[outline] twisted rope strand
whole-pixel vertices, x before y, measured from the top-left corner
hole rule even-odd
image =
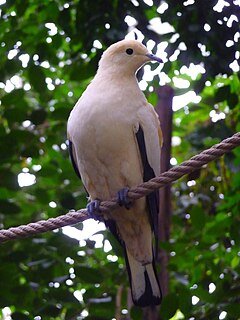
[[[172,168],[156,177],[129,190],[128,196],[130,200],[136,200],[151,193],[151,192],[179,179],[183,176],[192,172],[193,171],[198,169],[209,162],[218,158],[227,152],[240,145],[240,131],[231,137],[224,140],[220,143],[215,145],[208,149],[203,151],[199,154],[194,156],[189,160],[185,161],[181,164]],[[26,225],[23,225],[4,230],[0,230],[0,243],[6,241],[41,233],[81,222],[87,219],[91,218],[86,209],[81,209],[77,211],[71,211],[66,214],[57,217],[39,221],[35,223],[30,223]],[[115,198],[100,203],[100,209],[99,218],[105,213],[118,207],[116,196]]]

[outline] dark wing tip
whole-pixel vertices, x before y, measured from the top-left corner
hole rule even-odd
[[[75,172],[80,179],[81,179],[81,176],[76,163],[74,155],[74,146],[71,140],[67,140],[69,141],[69,152],[71,161]]]

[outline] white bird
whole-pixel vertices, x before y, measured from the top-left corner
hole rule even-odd
[[[145,46],[136,40],[122,40],[110,46],[102,55],[96,75],[74,107],[68,120],[68,135],[71,159],[76,173],[82,180],[91,200],[87,210],[93,215],[98,210],[99,200],[107,200],[117,195],[121,207],[103,216],[106,225],[123,246],[131,289],[133,302],[139,306],[158,305],[161,301],[161,291],[157,276],[154,260],[153,245],[153,232],[156,236],[159,203],[158,192],[154,192],[148,196],[140,199],[131,204],[127,197],[128,188],[135,186],[160,174],[160,150],[162,142],[162,136],[158,117],[153,108],[147,101],[139,86],[135,75],[137,70],[144,64],[152,60],[162,62],[160,58],[150,54]]]

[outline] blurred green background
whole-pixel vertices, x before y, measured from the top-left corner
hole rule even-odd
[[[178,164],[202,150],[240,130],[239,30],[240,4],[238,0],[223,1],[177,0],[162,1],[148,0],[98,0],[94,1],[74,0],[67,2],[60,0],[0,0],[0,228],[6,228],[64,214],[69,210],[86,207],[86,196],[81,183],[75,175],[68,157],[66,131],[67,118],[72,108],[96,72],[98,61],[104,49],[113,43],[126,37],[139,39],[164,60],[164,66],[151,65],[145,66],[140,76],[140,86],[152,104],[157,105],[157,96],[154,89],[167,83],[174,88],[172,165]],[[164,299],[158,317],[163,320],[240,319],[240,227],[240,147],[211,164],[196,175],[190,175],[172,185],[172,197],[171,240],[160,245],[169,255],[170,291]],[[104,229],[96,236],[83,241],[82,232],[94,232],[96,225],[89,221],[85,228],[81,223],[74,229],[58,230],[26,239],[13,241],[0,245],[0,319],[8,320],[47,319],[67,320],[78,319],[147,319],[137,307],[128,308],[127,299],[128,282],[122,255],[115,241]],[[121,293],[121,305],[116,309],[116,296]]]

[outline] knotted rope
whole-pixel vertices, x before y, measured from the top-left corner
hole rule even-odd
[[[231,137],[224,140],[220,143],[215,145],[208,149],[203,151],[197,155],[193,156],[190,160],[184,161],[181,165],[176,166],[154,178],[135,187],[130,189],[128,193],[129,200],[136,200],[151,193],[156,189],[158,189],[174,181],[191,172],[200,168],[204,165],[218,158],[227,152],[240,145],[240,131]],[[4,242],[10,240],[37,234],[63,227],[68,225],[72,225],[83,221],[90,218],[87,209],[81,209],[77,211],[71,211],[66,214],[46,220],[42,220],[37,222],[10,228],[5,230],[0,230],[0,242]],[[100,202],[100,209],[99,218],[105,213],[118,207],[117,198],[106,201]]]

